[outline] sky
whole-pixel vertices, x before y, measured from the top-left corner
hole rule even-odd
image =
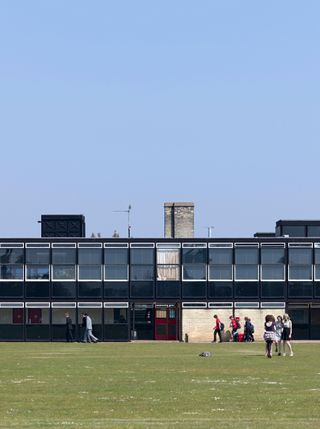
[[[124,237],[127,229],[127,214],[114,212],[132,206],[132,236],[137,237],[163,237],[163,203],[167,201],[192,201],[195,205],[195,235],[205,238],[208,226],[214,226],[213,237],[250,237],[257,231],[273,231],[277,219],[320,219],[319,177],[320,89],[320,48],[320,1],[271,0],[267,2],[248,1],[186,0],[137,1],[77,0],[0,0],[0,166],[1,178],[0,237],[40,237],[40,214],[85,214],[87,235],[100,232],[103,237],[110,237],[115,229]]]

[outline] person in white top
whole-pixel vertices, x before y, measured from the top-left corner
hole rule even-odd
[[[92,320],[90,316],[86,313],[85,312],[86,322],[86,340],[87,342],[91,342],[93,341],[95,343],[99,341],[98,338],[93,335],[92,330]]]
[[[293,355],[292,347],[290,342],[292,337],[292,322],[288,314],[284,314],[283,319],[283,330],[282,335],[283,347],[283,351],[282,355],[286,357],[286,345],[288,346],[290,354],[290,356],[294,356]]]

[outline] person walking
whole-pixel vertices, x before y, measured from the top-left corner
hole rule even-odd
[[[74,341],[73,336],[73,327],[72,320],[69,314],[70,313],[65,313],[66,323],[66,341],[68,342],[72,342]]]
[[[266,345],[266,351],[265,355],[269,358],[272,358],[272,343],[274,342],[275,338],[275,319],[273,315],[266,315],[265,320],[264,329],[265,327],[264,338]]]
[[[93,335],[92,330],[92,320],[90,316],[86,313],[85,312],[86,322],[86,330],[87,342],[91,342],[93,341],[95,343],[99,341],[98,338]]]
[[[278,353],[278,356],[281,356],[281,341],[283,329],[283,321],[281,316],[279,314],[275,323],[275,342],[274,340],[275,346],[275,352]]]
[[[290,356],[294,356],[293,355],[292,347],[290,342],[292,337],[292,322],[288,314],[284,314],[283,319],[283,328],[282,335],[283,347],[283,351],[282,356],[286,356],[286,345],[288,346],[290,354]]]
[[[217,338],[217,334],[218,335],[220,344],[222,342],[221,331],[221,322],[217,315],[216,314],[213,316],[215,320],[214,335],[213,342],[216,342]]]
[[[83,342],[87,342],[87,321],[86,317],[84,313],[82,313],[81,316],[81,330],[80,341]]]
[[[253,334],[254,332],[254,327],[249,317],[245,317],[244,320],[245,320],[244,327],[244,341],[247,342],[253,342],[254,340]]]

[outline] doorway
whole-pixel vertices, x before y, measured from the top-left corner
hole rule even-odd
[[[178,311],[178,306],[170,304],[168,305],[155,305],[155,340],[167,340],[174,341],[178,340],[179,336]]]

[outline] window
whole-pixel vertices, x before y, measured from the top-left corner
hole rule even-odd
[[[78,281],[101,281],[102,277],[101,275],[102,261],[102,243],[79,243],[78,246]]]
[[[315,246],[314,253],[314,264],[315,262],[314,271],[314,279],[318,281],[320,280],[320,243],[315,243],[314,246]]]
[[[26,281],[50,281],[50,273],[49,269],[50,259],[50,243],[26,243]]]
[[[0,249],[0,281],[22,281],[24,278],[23,265],[24,259],[23,248],[17,248],[11,247],[14,245],[9,245],[7,248],[3,247],[4,243],[1,243],[2,245]]]
[[[118,246],[114,248],[114,247],[109,246],[104,249],[104,281],[128,281],[128,245],[124,244],[122,249]],[[107,246],[108,244],[104,245]]]
[[[241,244],[236,244],[235,253],[235,280],[240,281],[255,281],[259,279],[258,276],[259,253],[258,245],[252,244],[254,245],[248,244],[249,245]]]
[[[289,244],[289,281],[312,281],[313,276],[312,273],[312,248],[306,244]]]
[[[131,248],[131,281],[150,281],[154,280],[154,248]]]
[[[52,281],[76,281],[76,243],[52,243],[52,268],[51,275]]]
[[[218,281],[232,281],[233,277],[233,251],[232,244],[225,244],[223,248],[221,244],[209,244],[209,280]]]
[[[183,281],[197,281],[206,280],[207,277],[206,272],[207,251],[205,243],[184,243],[183,246]]]
[[[167,244],[157,244],[157,281],[180,281],[180,244],[178,244],[178,248],[169,248],[170,244],[166,245]]]
[[[285,281],[285,251],[284,244],[275,245],[271,245],[262,244],[261,251],[261,281]]]

